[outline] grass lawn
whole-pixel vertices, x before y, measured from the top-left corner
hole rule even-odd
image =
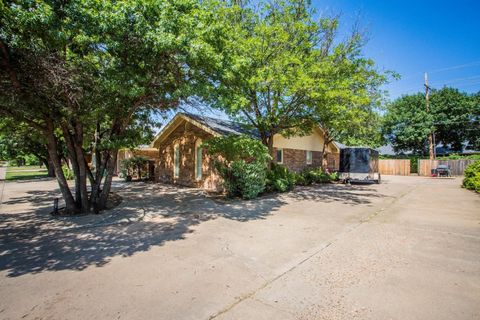
[[[19,166],[21,167],[15,166],[10,166],[8,167],[8,171],[17,171],[34,170],[46,170],[46,169],[43,165],[43,167],[32,165],[28,165],[30,166]]]
[[[47,172],[45,168],[41,168],[38,166],[23,166],[21,167],[7,167],[7,170],[5,179],[8,180],[25,180],[29,179],[42,178],[47,176]]]

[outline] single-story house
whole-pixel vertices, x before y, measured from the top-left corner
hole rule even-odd
[[[232,121],[185,113],[178,113],[163,129],[155,138],[149,149],[158,150],[158,155],[155,159],[155,180],[161,182],[201,188],[209,190],[217,190],[221,188],[221,179],[214,168],[214,162],[201,147],[202,143],[211,137],[235,134],[237,135],[244,134],[257,138],[258,136],[255,131],[245,129],[241,124]],[[274,161],[287,167],[291,170],[298,172],[308,167],[321,167],[321,155],[323,144],[323,138],[322,129],[317,127],[313,129],[310,135],[286,138],[279,134],[275,135],[273,143],[274,149]],[[328,170],[338,170],[340,149],[333,142],[326,146]]]

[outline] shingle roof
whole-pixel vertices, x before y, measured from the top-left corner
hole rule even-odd
[[[184,115],[193,119],[197,121],[203,125],[222,135],[232,135],[230,134],[239,135],[244,134],[250,136],[254,138],[259,138],[260,136],[257,130],[249,128],[247,125],[241,123],[228,120],[208,117],[195,114],[187,113],[181,113]]]

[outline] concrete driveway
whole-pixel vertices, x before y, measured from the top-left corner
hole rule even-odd
[[[264,197],[253,201],[225,201],[209,197],[194,189],[178,189],[157,184],[124,184],[117,182],[115,188],[125,199],[121,206],[101,216],[54,219],[48,215],[54,197],[59,195],[54,181],[6,183],[0,214],[0,318],[5,319],[377,319],[480,319],[480,196],[460,188],[460,180],[390,176],[381,185],[363,186],[328,185],[300,188],[288,194]]]

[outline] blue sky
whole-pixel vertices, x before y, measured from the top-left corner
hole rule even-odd
[[[346,36],[354,20],[359,20],[361,26],[367,29],[369,41],[365,47],[365,55],[373,59],[380,68],[398,72],[403,78],[386,86],[392,99],[404,94],[423,90],[424,72],[428,72],[430,85],[436,89],[448,85],[469,92],[480,92],[480,0],[472,1],[459,0],[455,1],[404,1],[344,0],[334,0],[318,1],[312,0],[312,4],[317,8],[318,13],[329,14],[341,13],[341,27],[340,36]]]

